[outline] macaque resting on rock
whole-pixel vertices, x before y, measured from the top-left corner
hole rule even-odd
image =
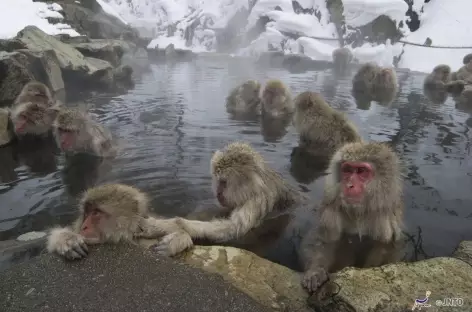
[[[216,218],[207,222],[191,220],[183,218],[157,219],[152,218],[142,219],[140,226],[142,232],[138,233],[137,237],[154,238],[164,236],[156,247],[156,251],[160,254],[172,256],[194,245],[192,239],[201,239],[215,243],[225,243],[252,235],[264,221],[285,213],[303,198],[301,194],[291,186],[277,173],[267,165],[261,155],[254,150],[251,146],[245,143],[236,142],[230,144],[223,150],[215,151],[211,161],[211,172],[213,179],[213,190],[222,209],[231,212],[225,217]]]
[[[340,112],[329,106],[320,94],[307,91],[300,94],[294,99],[295,107],[295,112],[293,118],[293,123],[300,136],[300,146],[313,154],[330,158],[336,150],[346,143],[360,141],[361,138],[353,124]]]
[[[396,155],[388,146],[381,143],[363,143],[358,142],[346,144],[338,150],[331,160],[329,174],[326,178],[326,184],[323,198],[319,211],[319,226],[306,236],[302,243],[301,258],[305,268],[305,272],[302,284],[310,292],[315,292],[328,278],[328,273],[336,272],[347,266],[364,267],[374,267],[399,260],[402,243],[403,214],[402,183],[399,164],[399,160]]]
[[[394,99],[398,90],[398,84],[396,74],[394,68],[383,68],[373,63],[365,63],[358,71],[353,78],[353,94],[356,99],[372,101],[373,100],[383,104],[390,104]]]
[[[251,113],[256,114],[260,114],[261,109],[259,92],[260,92],[261,85],[258,81],[254,80],[249,80],[234,88],[230,93],[226,100],[226,108],[228,113],[237,114],[246,114]]]
[[[286,85],[280,80],[269,80],[266,84],[263,90],[262,95],[261,101],[262,107],[262,113],[268,117],[272,117],[275,118],[285,116],[294,112],[294,106],[292,100],[290,91]]]
[[[53,134],[59,148],[66,153],[87,153],[101,157],[113,157],[117,151],[114,148],[111,134],[108,130],[94,120],[85,112],[78,109],[68,108],[58,108],[57,116],[53,125]]]

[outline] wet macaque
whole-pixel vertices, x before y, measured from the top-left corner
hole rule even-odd
[[[15,134],[19,137],[26,135],[43,136],[47,136],[51,130],[54,119],[56,115],[56,110],[37,102],[18,102],[12,107],[10,116]]]
[[[237,114],[241,114],[250,113],[259,114],[261,109],[260,104],[260,96],[259,96],[261,85],[258,81],[254,80],[249,80],[234,88],[230,93],[226,100],[226,108],[229,113]]]
[[[444,88],[446,84],[450,81],[451,70],[450,66],[444,64],[440,64],[433,68],[433,70],[425,79],[424,84],[424,88]]]
[[[262,105],[262,112],[269,117],[279,117],[284,116],[293,112],[294,108],[292,100],[290,91],[286,85],[280,80],[269,80],[266,84],[263,90],[262,95],[261,101]]]
[[[377,101],[381,103],[388,103],[392,102],[398,90],[398,84],[395,71],[391,68],[383,68],[373,63],[365,63],[358,71],[353,78],[353,92],[355,97],[361,99],[365,99]]]
[[[107,243],[117,243],[121,241],[134,242],[134,233],[138,232],[140,219],[148,217],[148,210],[149,200],[146,194],[133,187],[121,184],[105,184],[87,190],[83,195],[79,203],[79,215],[76,221],[70,227],[57,227],[52,229],[48,237],[47,246],[47,250],[51,253],[56,253],[68,259],[80,259],[86,257],[88,253],[88,249],[87,245],[91,245]]]
[[[94,120],[85,112],[78,109],[67,108],[63,108],[58,110],[57,116],[53,125],[53,134],[59,148],[66,153],[87,153],[101,157],[111,157],[115,155],[115,151],[111,134],[108,130]]]
[[[216,151],[211,160],[211,172],[213,179],[213,191],[223,211],[229,211],[227,217],[215,218],[209,221],[196,221],[183,218],[159,219],[142,219],[141,227],[143,231],[137,237],[154,238],[165,235],[154,249],[160,254],[172,256],[192,246],[194,239],[200,239],[215,243],[225,243],[249,236],[258,231],[264,221],[285,213],[303,198],[299,192],[291,186],[277,173],[267,165],[262,156],[246,143],[235,142],[230,144],[223,150]]]
[[[348,49],[348,48],[344,47],[343,48],[339,48],[335,49],[332,53],[334,68],[337,72],[341,73],[346,72],[350,63],[352,62],[353,56],[352,52]]]
[[[461,80],[454,80],[456,81],[451,81],[446,84],[445,87],[446,92],[450,93],[454,96],[457,96],[461,94],[467,84],[465,81]]]
[[[337,149],[346,143],[360,141],[361,139],[355,126],[340,112],[329,106],[321,95],[317,93],[307,91],[298,95],[294,100],[295,108],[295,112],[293,116],[293,123],[300,136],[300,146],[317,155],[331,157]]]
[[[328,274],[336,272],[348,266],[361,267],[374,267],[397,261],[401,255],[403,219],[402,181],[398,156],[387,145],[380,143],[363,143],[358,142],[346,144],[338,150],[331,160],[322,202],[318,212],[319,225],[302,240],[301,257],[305,270],[302,284],[310,292],[315,292],[328,278]]]
[[[21,104],[21,103],[30,102],[48,107],[53,106],[55,102],[50,90],[46,85],[40,82],[35,81],[31,81],[26,84],[22,89],[20,93],[14,101],[14,105]]]
[[[456,76],[457,80],[462,80],[466,82],[468,84],[472,84],[472,60],[470,61],[459,69],[456,73]]]
[[[463,64],[465,65],[469,63],[471,60],[472,62],[472,53],[468,53],[470,54],[465,55],[463,59]]]

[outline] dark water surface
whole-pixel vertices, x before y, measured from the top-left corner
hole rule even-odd
[[[197,207],[213,202],[209,169],[212,152],[235,140],[249,141],[271,165],[302,190],[317,204],[322,193],[323,177],[312,182],[306,168],[296,167],[291,171],[291,154],[299,138],[290,124],[285,132],[274,133],[266,124],[262,130],[260,121],[231,120],[225,110],[225,98],[232,87],[246,79],[256,78],[262,81],[277,77],[287,83],[295,94],[309,89],[322,93],[332,106],[346,113],[359,128],[365,139],[392,142],[404,161],[406,178],[405,187],[406,216],[408,231],[415,246],[415,258],[449,255],[461,240],[472,239],[472,178],[470,114],[456,109],[453,100],[449,98],[444,105],[432,105],[422,94],[423,75],[399,73],[401,91],[392,109],[373,104],[368,108],[358,109],[350,93],[352,75],[338,81],[329,70],[293,74],[281,69],[259,69],[250,62],[241,60],[200,58],[192,63],[153,65],[152,72],[145,75],[128,94],[121,96],[101,96],[89,99],[91,110],[120,140],[121,155],[110,163],[98,165],[92,160],[80,160],[66,166],[65,158],[50,147],[34,147],[34,153],[17,153],[12,146],[0,150],[0,240],[8,239],[33,230],[42,230],[54,224],[69,222],[76,211],[74,198],[84,186],[94,182],[114,181],[133,185],[152,195],[154,211],[167,215],[184,215]],[[313,212],[305,207],[297,213],[295,225],[287,229],[286,241],[269,258],[290,266],[294,265],[296,243],[300,229],[307,225]]]

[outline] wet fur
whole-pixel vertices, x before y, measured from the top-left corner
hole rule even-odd
[[[215,151],[211,161],[211,172],[213,179],[213,189],[216,196],[216,187],[221,179],[227,180],[227,186],[223,194],[225,201],[223,209],[230,212],[227,217],[216,218],[210,221],[196,221],[183,218],[173,218],[165,220],[155,219],[145,219],[141,225],[143,232],[139,234],[140,237],[153,238],[166,234],[157,249],[162,253],[168,255],[174,255],[192,246],[194,239],[203,239],[215,243],[222,243],[243,238],[248,234],[259,227],[262,223],[273,215],[285,213],[303,198],[301,194],[290,185],[277,173],[267,166],[261,155],[254,150],[251,146],[245,143],[236,142],[230,144],[223,150]]]
[[[468,84],[472,84],[472,59],[471,61],[463,66],[457,71],[455,76],[456,78],[456,80],[462,80],[466,82]]]
[[[300,147],[310,151],[317,155],[331,157],[337,149],[346,143],[351,142],[360,141],[361,138],[353,124],[341,113],[329,106],[320,94],[308,91],[300,94],[294,99],[295,107],[295,112],[293,116],[293,123],[300,136]]]
[[[402,183],[399,160],[396,155],[388,146],[381,143],[349,143],[338,150],[331,160],[323,198],[319,212],[319,226],[311,231],[304,239],[302,243],[301,259],[306,270],[303,285],[311,292],[315,291],[327,277],[327,273],[335,272],[347,266],[368,267],[378,266],[398,260],[402,241],[403,218]],[[371,163],[375,169],[374,178],[367,186],[365,197],[362,203],[354,205],[349,204],[344,200],[340,180],[341,175],[340,168],[343,161],[363,161]]]
[[[226,100],[226,108],[228,113],[239,114],[252,113],[256,114],[260,114],[261,107],[260,104],[260,98],[259,94],[261,86],[259,82],[254,80],[249,80],[234,88],[230,93]]]
[[[394,68],[383,68],[373,63],[365,63],[358,71],[353,78],[352,85],[353,83],[353,93],[356,98],[372,100],[385,104],[391,103],[394,99],[398,91],[398,83],[396,74]]]
[[[278,80],[269,80],[266,84],[262,92],[261,102],[262,108],[262,113],[274,118],[279,117],[290,114],[294,111],[294,106],[292,101],[292,97],[290,91],[287,87],[282,81]]]
[[[353,54],[348,48],[344,47],[342,48],[338,48],[334,50],[333,49],[332,55],[334,68],[337,72],[342,73],[347,71],[349,64],[352,62],[353,58]]]
[[[60,134],[59,129],[61,128],[77,132],[77,141],[72,150],[63,151],[70,153],[77,153],[82,152],[91,154],[102,157],[112,157],[116,154],[111,133],[104,127],[93,119],[85,112],[78,109],[61,107],[63,108],[58,108],[57,116],[53,125],[53,135],[59,147],[62,148],[60,142]]]
[[[84,205],[88,203],[100,208],[104,212],[112,216],[114,221],[109,228],[101,229],[104,235],[102,243],[134,242],[134,233],[138,232],[140,219],[148,217],[149,198],[146,194],[135,188],[124,184],[105,184],[89,189],[84,193],[79,202],[79,215],[72,225],[68,227],[56,227],[51,230],[48,237],[47,246],[48,253],[57,253],[62,256],[69,257],[80,244],[98,243],[96,242],[88,242],[80,233],[81,226],[84,221]]]
[[[25,115],[28,119],[28,122],[22,132],[18,132],[15,126],[12,127],[17,137],[21,137],[25,135],[46,136],[50,133],[51,128],[56,115],[55,111],[50,109],[50,108],[40,104],[31,102],[22,102],[14,105],[10,111],[10,117],[13,125],[15,125],[20,117]]]

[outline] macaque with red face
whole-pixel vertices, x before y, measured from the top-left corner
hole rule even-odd
[[[17,137],[21,137],[25,135],[45,136],[50,132],[54,119],[56,115],[56,111],[50,108],[34,102],[22,102],[12,107],[10,117],[13,125],[13,129]]]
[[[87,113],[78,109],[68,108],[59,108],[53,127],[53,132],[56,142],[60,149],[66,153],[87,153],[101,157],[110,157],[115,155],[115,151],[112,142],[112,137],[109,131],[90,117]]]
[[[331,159],[329,173],[326,179],[326,185],[323,199],[319,211],[319,226],[303,239],[302,245],[301,258],[305,269],[305,273],[302,284],[310,292],[315,292],[328,278],[328,274],[336,272],[348,266],[363,267],[372,267],[398,261],[402,244],[403,213],[404,209],[402,197],[402,181],[400,172],[399,161],[396,155],[388,146],[381,143],[371,143],[357,142],[347,144],[340,148]]]
[[[75,222],[69,227],[58,227],[51,230],[48,239],[47,248],[50,253],[54,252],[68,259],[80,259],[86,257],[88,253],[87,245],[109,243],[117,243],[121,241],[134,242],[133,235],[138,232],[140,219],[148,217],[148,210],[149,200],[146,194],[135,188],[127,185],[119,184],[105,184],[87,190],[82,197],[79,204],[79,216]]]

